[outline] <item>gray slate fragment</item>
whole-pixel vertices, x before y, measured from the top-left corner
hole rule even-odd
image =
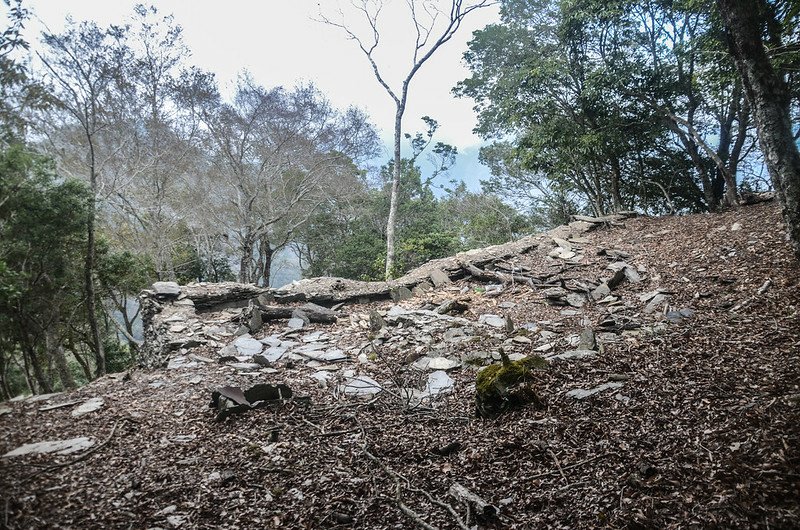
[[[658,310],[661,304],[665,303],[667,296],[663,294],[656,294],[650,301],[645,308],[644,311],[645,314],[651,314]]]
[[[479,323],[498,328],[504,327],[506,322],[505,318],[497,315],[488,314],[484,314],[479,317]]]
[[[378,382],[366,375],[362,375],[357,377],[347,378],[343,384],[339,386],[340,391],[346,395],[361,396],[367,396],[376,394],[382,391],[382,388]]]
[[[283,347],[275,346],[267,349],[259,356],[266,359],[269,363],[273,363],[277,361],[282,358],[285,353],[287,352],[287,348]],[[256,356],[252,359],[256,362]]]
[[[570,390],[566,395],[575,399],[582,400],[604,391],[611,389],[616,389],[625,385],[620,382],[609,382],[590,389],[578,389]]]
[[[546,357],[549,360],[571,360],[584,359],[591,358],[597,355],[597,352],[593,350],[580,349],[576,350],[570,350],[559,354]]]
[[[264,343],[249,336],[241,336],[235,340],[233,344],[240,355],[249,356],[255,355],[261,353],[264,347]]]
[[[160,281],[152,284],[152,288],[155,292],[156,296],[162,298],[177,298],[180,294],[181,290],[179,285],[175,282]]]
[[[591,294],[592,298],[596,301],[602,300],[611,294],[611,290],[608,284],[604,283],[593,290]]]
[[[302,319],[294,317],[287,322],[287,327],[291,329],[300,329],[304,327],[305,323]]]
[[[105,403],[103,397],[96,397],[88,400],[76,408],[71,412],[71,416],[76,418],[84,415],[98,410],[103,407]]]
[[[95,442],[86,436],[66,440],[48,441],[26,444],[4,454],[1,458],[8,458],[32,454],[40,454],[55,453],[64,455],[87,449],[93,446]]]
[[[430,396],[434,396],[448,391],[453,387],[454,383],[453,379],[449,377],[445,371],[441,370],[437,370],[428,375],[428,380],[426,385],[425,394]]]
[[[430,278],[433,285],[437,288],[452,283],[448,275],[439,269],[434,269],[430,274]]]

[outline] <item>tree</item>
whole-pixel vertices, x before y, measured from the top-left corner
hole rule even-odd
[[[85,304],[87,318],[90,326],[94,353],[96,374],[105,374],[105,357],[98,316],[96,285],[96,223],[98,199],[101,189],[101,173],[103,162],[122,143],[104,134],[114,123],[113,89],[115,85],[123,82],[122,71],[130,52],[123,42],[125,28],[113,26],[103,30],[94,23],[84,22],[79,24],[70,23],[63,34],[46,34],[42,37],[47,50],[39,56],[50,78],[52,101],[68,120],[62,127],[74,127],[80,135],[82,154],[75,162],[76,172],[88,181],[90,192],[87,211],[87,233],[84,270]],[[48,121],[55,116],[48,114]]]
[[[420,69],[438,49],[455,35],[465,18],[473,11],[494,4],[488,0],[482,0],[471,3],[460,0],[449,0],[449,9],[443,10],[432,0],[407,0],[414,39],[411,56],[411,66],[398,86],[392,87],[387,80],[382,67],[378,65],[375,55],[380,43],[381,33],[379,26],[379,19],[384,3],[380,0],[363,0],[354,6],[367,23],[367,36],[359,36],[355,30],[344,22],[345,15],[340,12],[341,21],[335,21],[321,14],[321,20],[325,23],[343,30],[349,40],[354,41],[369,63],[378,82],[395,104],[394,137],[394,167],[386,232],[386,250],[385,279],[391,278],[395,259],[395,228],[397,220],[399,187],[401,180],[401,156],[402,122],[406,107],[410,83]],[[440,27],[436,21],[440,16],[444,17],[444,22]]]
[[[730,52],[734,59],[751,105],[758,132],[759,141],[772,182],[783,206],[783,212],[796,254],[800,257],[800,155],[792,130],[790,114],[790,93],[785,81],[775,70],[762,40],[768,20],[764,17],[764,3],[753,0],[717,0],[717,5],[726,29]],[[797,17],[797,8],[793,14]]]
[[[723,191],[731,204],[736,202],[737,172],[752,143],[748,133],[748,108],[732,74],[732,64],[721,55],[718,25],[692,3],[542,0],[538,1],[503,0],[500,23],[476,32],[465,57],[473,75],[456,86],[455,93],[475,99],[479,117],[478,132],[496,143],[481,150],[484,161],[491,161],[493,189],[507,191],[529,187],[535,200],[554,212],[571,203],[600,215],[615,210],[637,208],[656,213],[679,210],[715,210],[723,201]]]
[[[313,85],[299,86],[289,92],[281,87],[267,90],[245,75],[240,78],[232,101],[225,103],[213,84],[207,83],[203,100],[198,101],[198,110],[207,129],[206,140],[212,153],[202,190],[218,231],[221,227],[235,248],[239,263],[239,282],[268,285],[273,254],[289,243],[314,212],[333,197],[351,190],[358,173],[355,163],[374,157],[378,137],[363,113],[354,107],[341,112],[334,109]]]
[[[19,146],[15,146],[0,152],[0,196],[6,199],[0,207],[0,324],[0,334],[3,338],[0,352],[4,393],[10,394],[6,370],[16,351],[20,354],[29,389],[33,391],[51,392],[54,384],[47,368],[54,365],[63,388],[75,387],[75,383],[67,363],[64,344],[74,328],[82,328],[85,299],[81,284],[81,251],[86,239],[88,191],[83,184],[73,180],[59,179],[55,173],[52,162]]]

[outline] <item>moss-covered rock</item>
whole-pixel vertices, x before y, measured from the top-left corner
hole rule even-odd
[[[536,381],[535,373],[546,368],[548,364],[546,360],[538,356],[530,356],[520,360],[512,362],[503,354],[504,362],[486,367],[478,373],[476,380],[476,410],[478,415],[484,417],[494,417],[509,409],[529,405],[543,407],[543,401],[533,388]]]

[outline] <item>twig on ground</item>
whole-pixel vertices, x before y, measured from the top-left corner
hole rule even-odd
[[[566,470],[573,469],[589,463],[607,456],[607,454],[603,454],[590,458],[586,459],[582,461],[562,467],[561,471]],[[559,472],[558,470],[551,470],[529,477],[529,479],[535,479],[542,478],[556,474]]]
[[[396,491],[395,499],[400,510],[417,524],[427,530],[437,530],[436,527],[432,526],[427,523],[414,511],[402,502],[402,488],[401,481],[405,483],[407,488],[412,492],[422,494],[432,503],[447,510],[453,518],[453,522],[462,530],[469,530],[469,528],[451,505],[435,498],[427,491],[411,486],[410,482],[407,478],[392,470],[376,456],[368,450],[367,445],[366,431],[356,417],[362,436],[362,442],[361,447],[362,451],[370,460],[376,464],[388,475],[395,481]]]
[[[552,450],[548,448],[547,451],[553,459],[555,463],[560,474],[566,483],[568,484],[568,480],[556,455],[555,454]]]

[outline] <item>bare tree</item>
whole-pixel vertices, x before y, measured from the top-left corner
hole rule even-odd
[[[203,100],[199,101],[199,111],[205,124],[211,160],[204,185],[197,190],[205,196],[207,214],[211,216],[216,230],[229,238],[239,260],[239,281],[268,285],[273,254],[288,244],[316,209],[333,195],[348,192],[358,172],[354,163],[375,156],[377,135],[363,113],[352,108],[343,113],[333,109],[314,86],[301,86],[289,91],[279,88],[266,90],[244,74],[240,79],[232,102],[224,102],[214,86],[208,87]]]
[[[47,50],[39,56],[48,74],[54,103],[67,119],[62,130],[72,129],[78,132],[79,144],[82,154],[75,159],[78,170],[89,183],[91,193],[89,201],[84,277],[87,315],[91,334],[90,342],[94,351],[96,376],[105,373],[105,357],[102,334],[99,328],[96,288],[96,223],[98,196],[101,192],[101,179],[100,172],[103,162],[104,152],[113,151],[116,146],[109,146],[109,141],[102,138],[104,131],[114,123],[111,100],[111,95],[115,85],[121,81],[122,66],[126,61],[129,51],[124,44],[125,28],[113,26],[103,30],[94,23],[84,22],[77,25],[72,22],[62,34],[44,34],[43,39]]]
[[[375,54],[380,45],[381,33],[379,26],[379,18],[384,5],[383,0],[361,0],[357,3],[353,1],[353,6],[366,21],[368,28],[367,35],[360,35],[344,21],[344,13],[340,11],[340,20],[334,20],[321,13],[320,20],[327,24],[340,29],[345,33],[348,39],[354,41],[371,66],[376,80],[391,98],[395,105],[394,136],[394,170],[390,198],[390,209],[386,231],[387,249],[385,275],[388,280],[392,275],[395,258],[395,232],[401,171],[401,156],[402,122],[407,103],[409,87],[412,80],[422,66],[438,49],[455,35],[466,16],[478,9],[492,5],[496,2],[488,0],[469,2],[462,0],[449,0],[449,9],[442,9],[437,2],[430,0],[406,0],[412,24],[414,29],[411,66],[398,87],[393,87],[388,83],[381,67],[376,61]]]

